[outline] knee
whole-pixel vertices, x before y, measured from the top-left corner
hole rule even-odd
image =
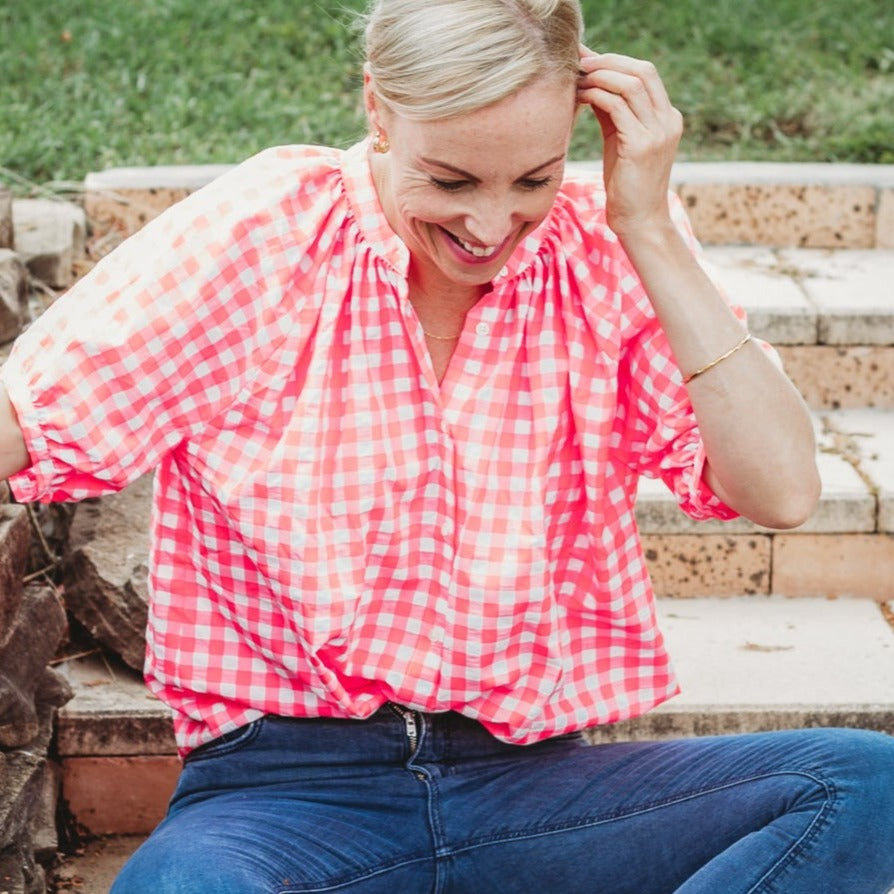
[[[888,775],[894,772],[894,737],[884,733],[858,729],[833,729],[827,730],[834,753],[856,769],[875,775],[877,774]]]
[[[894,737],[881,733],[864,730],[844,729],[822,730],[824,749],[824,765],[817,768],[841,792],[872,800],[881,798],[889,813],[894,814],[890,794],[894,789]]]

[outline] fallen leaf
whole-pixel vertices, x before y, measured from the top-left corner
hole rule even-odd
[[[794,646],[783,646],[763,645],[750,642],[746,642],[741,648],[746,651],[761,652],[772,652],[793,650]]]

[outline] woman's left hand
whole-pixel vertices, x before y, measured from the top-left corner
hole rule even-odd
[[[604,144],[604,175],[607,194],[607,223],[620,238],[634,237],[641,228],[666,227],[670,222],[668,194],[672,166],[683,129],[682,115],[673,105],[653,63],[617,54],[596,54],[582,46],[580,52],[581,75],[578,82],[578,102],[592,108],[601,126]]]

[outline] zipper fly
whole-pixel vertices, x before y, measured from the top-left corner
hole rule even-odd
[[[399,705],[393,704],[391,706],[396,713],[403,719],[411,757],[415,751],[418,741],[419,732],[416,713]]]
[[[415,713],[411,711],[404,713],[404,718],[407,736],[411,753],[415,751],[418,739],[418,730]]]

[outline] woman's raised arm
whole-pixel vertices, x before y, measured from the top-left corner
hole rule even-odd
[[[814,508],[820,492],[812,424],[804,402],[786,376],[757,344],[748,342],[743,327],[695,259],[672,220],[667,199],[671,168],[682,130],[682,118],[672,104],[652,63],[612,54],[597,55],[582,47],[578,101],[591,107],[602,126],[608,223],[619,239],[642,282],[689,387],[689,393],[707,453],[706,482],[726,504],[753,521],[769,527],[786,528],[801,524]]]

